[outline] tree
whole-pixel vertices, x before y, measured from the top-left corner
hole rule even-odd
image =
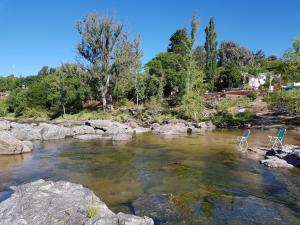
[[[194,51],[194,56],[198,69],[200,70],[204,69],[205,63],[206,54],[205,53],[205,49],[201,46],[197,46]]]
[[[38,76],[44,76],[42,77],[47,76],[50,74],[49,67],[47,66],[43,66],[38,73]]]
[[[77,24],[77,29],[81,37],[81,41],[77,47],[79,53],[88,63],[86,67],[90,74],[92,84],[94,84],[94,88],[97,94],[96,99],[101,98],[103,110],[106,110],[107,106],[107,98],[109,94],[111,82],[115,82],[119,76],[130,71],[136,71],[141,53],[139,46],[139,41],[136,39],[130,42],[128,33],[124,32],[123,24],[115,22],[114,18],[107,15],[101,17],[96,13],[90,13],[86,18]]]
[[[253,53],[253,56],[255,60],[261,60],[266,58],[266,56],[265,52],[261,49],[259,50],[257,50],[257,51]]]
[[[187,54],[188,54],[188,50],[189,46],[188,46],[190,41],[186,27],[182,29],[178,29],[170,38],[170,42],[169,46],[167,50],[169,52],[175,53],[184,56]]]
[[[224,87],[233,88],[233,87],[237,87],[240,85],[241,81],[241,72],[239,67],[236,63],[232,62],[231,62],[225,66],[225,69],[222,76],[223,77]]]
[[[233,62],[240,66],[253,66],[254,64],[254,59],[253,55],[249,49],[241,47],[240,45],[234,42],[230,41],[223,41],[220,46],[219,53],[219,63],[221,66],[225,66],[230,63]]]
[[[293,44],[293,48],[288,50],[284,53],[284,58],[290,60],[300,60],[300,37],[298,38],[297,38],[293,41],[292,46]]]
[[[209,26],[205,28],[206,38],[205,44],[204,46],[206,53],[205,72],[205,79],[207,83],[209,91],[210,90],[214,90],[214,77],[216,73],[217,61],[217,45],[215,27],[214,19],[215,18],[211,17],[209,22]]]
[[[156,76],[159,81],[159,87],[160,91],[156,94],[163,94],[167,97],[171,95],[176,94],[176,96],[180,96],[184,90],[185,81],[184,78],[184,74],[182,68],[182,59],[181,55],[168,52],[159,54],[146,64],[150,76]]]

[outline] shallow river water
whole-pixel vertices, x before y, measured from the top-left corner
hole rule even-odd
[[[300,169],[270,169],[259,164],[257,159],[248,156],[238,151],[235,141],[237,135],[241,135],[241,130],[217,130],[196,135],[172,138],[150,134],[138,135],[129,143],[113,143],[109,141],[94,141],[84,142],[70,139],[35,143],[34,151],[30,154],[11,156],[0,156],[0,191],[7,190],[10,185],[16,185],[42,178],[48,180],[66,180],[84,185],[92,190],[115,212],[121,211],[132,214],[131,202],[140,196],[155,195],[165,193],[171,193],[177,198],[187,203],[189,210],[188,216],[177,221],[162,221],[162,223],[175,224],[300,224]],[[265,145],[267,141],[267,136],[274,133],[270,131],[254,130],[250,137],[250,145]],[[296,133],[288,132],[285,142],[291,144],[300,145],[300,137]]]

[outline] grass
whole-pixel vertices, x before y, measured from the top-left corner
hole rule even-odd
[[[88,207],[86,211],[87,216],[88,218],[92,218],[98,215],[100,210],[98,207]]]

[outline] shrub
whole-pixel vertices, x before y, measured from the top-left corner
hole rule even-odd
[[[182,113],[184,118],[192,120],[197,122],[203,119],[203,100],[202,96],[198,95],[199,94],[193,91],[188,91],[187,93],[183,95],[182,102]]]
[[[87,216],[88,218],[92,218],[98,215],[100,210],[98,207],[88,207],[86,211]]]
[[[7,109],[7,105],[5,101],[1,101],[0,99],[0,117],[2,117],[6,116],[8,112]]]

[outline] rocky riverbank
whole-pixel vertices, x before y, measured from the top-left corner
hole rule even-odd
[[[282,149],[273,149],[262,147],[257,147],[249,148],[247,152],[256,157],[254,158],[258,158],[260,163],[268,167],[275,168],[291,168],[296,167],[300,168],[300,148],[299,146],[289,145],[284,145]]]
[[[15,225],[25,224],[46,225],[84,225],[141,225],[153,225],[154,223],[152,219],[146,216],[140,217],[133,215],[121,213],[115,214],[90,190],[81,185],[63,181],[54,182],[50,181],[39,180],[34,182],[18,186],[10,187],[13,191],[12,195],[7,199],[0,203],[0,224]]]
[[[193,123],[188,123],[183,121],[174,123],[158,124],[153,124],[147,128],[139,126],[136,122],[124,123],[120,123],[115,121],[107,120],[70,121],[61,121],[57,124],[45,123],[20,123],[4,120],[0,122],[0,154],[18,154],[32,151],[32,145],[31,141],[38,140],[43,141],[48,140],[63,139],[69,137],[81,140],[90,140],[95,139],[100,140],[123,141],[127,141],[132,139],[134,135],[147,132],[153,132],[162,135],[183,135],[197,133],[207,129],[214,129],[215,127],[211,122]]]

